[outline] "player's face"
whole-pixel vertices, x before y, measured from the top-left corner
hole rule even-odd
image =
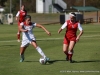
[[[26,22],[28,25],[31,21],[31,19],[29,18],[28,19],[27,17]]]
[[[21,8],[23,11],[25,8],[24,4]]]
[[[70,20],[73,22],[77,19],[73,16],[70,16]]]

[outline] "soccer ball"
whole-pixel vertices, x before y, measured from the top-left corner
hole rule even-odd
[[[46,58],[41,57],[39,60],[40,63],[44,65],[44,63],[45,65],[47,61]]]

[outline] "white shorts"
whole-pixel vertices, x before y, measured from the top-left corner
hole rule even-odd
[[[22,40],[21,47],[29,46],[29,43],[30,45],[32,41],[35,41],[35,38],[31,40],[25,39],[27,40]]]

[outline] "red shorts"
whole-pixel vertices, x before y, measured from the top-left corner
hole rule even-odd
[[[70,41],[75,41],[76,43],[76,37],[71,38],[67,38],[65,37],[63,41],[63,44],[65,44],[69,45]]]

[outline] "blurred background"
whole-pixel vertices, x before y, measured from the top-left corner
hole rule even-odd
[[[59,23],[63,24],[64,21],[68,19],[69,19],[68,13],[71,12],[75,12],[77,15],[77,19],[81,21],[81,23],[89,23],[94,22],[98,23],[99,22],[99,18],[100,14],[99,16],[100,11],[99,13],[100,5],[100,0],[0,0],[0,23],[3,24],[17,24],[17,22],[15,20],[16,12],[17,14],[18,10],[20,10],[21,5],[24,4],[26,9],[29,15],[30,14],[32,17],[32,21],[37,22],[42,24],[46,24]],[[80,9],[74,7],[76,7],[83,7]],[[87,8],[88,7],[90,8]]]

